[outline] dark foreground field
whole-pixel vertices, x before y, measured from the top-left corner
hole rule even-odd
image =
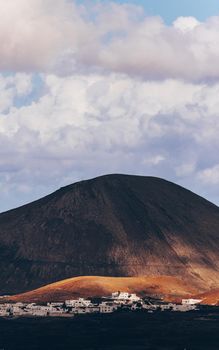
[[[80,316],[70,319],[63,319],[43,318],[33,319],[29,318],[5,319],[0,318],[0,350],[14,350],[49,349],[100,350],[172,350],[219,350],[219,311],[213,308],[196,312],[186,313],[174,313],[168,312],[148,314],[146,313],[122,313],[107,315]]]

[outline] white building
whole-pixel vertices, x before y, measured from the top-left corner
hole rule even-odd
[[[77,314],[83,314],[88,313],[86,311],[86,307],[73,307],[70,312],[70,313]]]
[[[54,307],[62,307],[63,305],[63,303],[59,302],[50,302],[52,303],[47,303],[47,306]]]
[[[106,302],[101,302],[103,303],[99,304],[99,309],[100,313],[110,313],[114,312],[117,308],[118,307],[114,305],[110,305]]]
[[[118,292],[120,291],[112,293],[112,299],[117,300],[129,301],[131,302],[138,301],[142,300],[135,294],[131,294],[126,292]]]
[[[174,305],[175,304],[169,303],[167,304],[160,304],[159,307],[161,311],[165,311],[168,310],[173,309]]]
[[[0,304],[0,317],[9,316],[9,310],[8,305],[4,304]]]
[[[182,305],[194,305],[198,304],[203,300],[199,299],[182,299]]]
[[[41,308],[34,310],[31,312],[28,313],[33,316],[44,317],[48,316],[48,311],[44,308]]]
[[[98,306],[94,305],[92,306],[90,306],[86,307],[86,312],[89,313],[99,313],[100,311],[99,304]]]
[[[194,305],[188,304],[184,304],[180,305],[174,305],[172,309],[172,311],[179,312],[186,312],[194,310],[196,310],[196,306],[193,304]]]
[[[148,304],[143,303],[142,305],[142,309],[150,311],[148,310],[154,310],[158,309],[158,305]]]
[[[49,315],[55,315],[53,314],[57,315],[60,314],[60,315],[64,313],[66,313],[66,312],[63,308],[57,307],[58,308],[50,307],[49,312],[48,310]]]
[[[24,309],[18,306],[14,305],[12,305],[9,309],[9,314],[15,316],[22,316],[24,313]]]
[[[76,308],[83,307],[89,307],[87,306],[91,305],[91,301],[89,300],[87,300],[83,298],[78,298],[80,299],[72,300],[66,300],[65,302],[65,306],[68,307],[72,307]]]

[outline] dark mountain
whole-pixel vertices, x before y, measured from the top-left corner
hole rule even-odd
[[[193,284],[199,284],[201,288],[206,289],[219,286],[219,208],[204,199],[177,185],[158,178],[122,175],[107,175],[87,181],[83,181],[63,188],[44,198],[16,209],[0,214],[0,293],[14,293],[26,291],[40,286],[66,278],[81,275],[120,276],[163,275],[183,277],[186,281],[191,280]]]

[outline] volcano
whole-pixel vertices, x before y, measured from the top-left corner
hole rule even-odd
[[[78,276],[137,277],[144,276],[156,277],[167,276],[179,278],[202,292],[219,287],[219,208],[201,197],[177,185],[159,178],[116,174],[103,176],[93,179],[79,182],[65,187],[41,199],[16,209],[0,214],[0,294],[15,294],[38,288],[44,285],[61,280]]]

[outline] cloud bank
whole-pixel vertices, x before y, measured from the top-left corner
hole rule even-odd
[[[0,0],[1,21],[0,26],[0,69],[12,71],[49,71],[56,74],[67,75],[80,71],[85,72],[94,71],[124,73],[149,79],[164,79],[168,78],[192,80],[219,79],[219,67],[217,63],[219,58],[219,17],[210,18],[205,22],[200,23],[193,17],[179,18],[170,26],[166,25],[160,17],[147,17],[141,8],[133,5],[121,5],[115,3],[93,4],[86,7],[67,0],[10,0],[6,1]]]
[[[76,180],[94,176],[102,173],[113,172],[137,173],[161,176],[180,182],[201,192],[207,191],[217,183],[219,142],[218,137],[219,130],[218,117],[218,99],[219,85],[195,84],[173,80],[158,82],[135,80],[124,75],[113,74],[105,76],[94,74],[89,76],[81,74],[67,77],[58,77],[54,75],[42,75],[45,93],[36,101],[32,101],[29,105],[18,107],[12,105],[6,113],[0,115],[0,143],[5,146],[0,149],[0,169],[3,192],[10,192],[15,186],[17,190],[28,194],[36,184],[45,192]],[[13,100],[20,92],[18,88],[20,76],[15,75],[10,85],[4,84],[3,95],[7,96],[7,90],[12,90]],[[29,94],[29,86],[26,84],[21,93]],[[24,75],[22,81],[29,81],[29,75]]]
[[[180,17],[169,27],[158,17],[147,17],[142,8],[132,5],[121,5],[111,2],[86,6],[65,0],[28,0],[6,1],[0,0],[1,17],[0,26],[0,107],[0,180],[1,199],[0,210],[4,210],[33,199],[72,182],[106,173],[116,172],[160,176],[179,183],[219,203],[219,159],[218,122],[219,108],[218,96],[219,92],[219,18],[215,17],[202,22],[192,17]]]

